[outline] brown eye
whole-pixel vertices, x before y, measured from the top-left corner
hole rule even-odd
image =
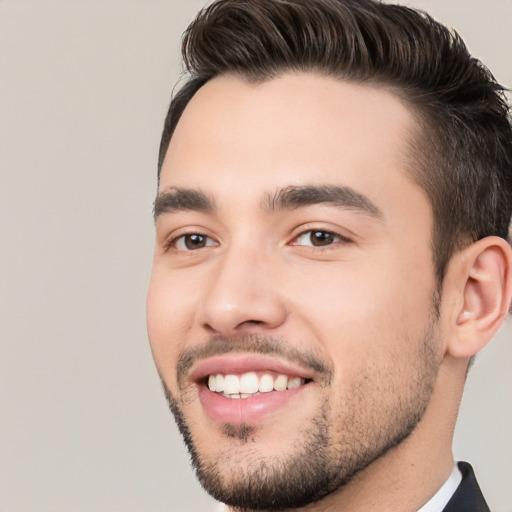
[[[332,233],[324,231],[311,231],[310,236],[311,244],[314,246],[323,246],[332,244],[335,240],[335,235]]]
[[[341,241],[344,238],[334,233],[329,231],[319,230],[308,230],[299,235],[293,245],[307,246],[314,247],[325,247]]]
[[[192,233],[181,236],[175,240],[175,245],[176,249],[184,251],[191,251],[215,245],[215,243],[210,237],[200,234],[196,233]]]
[[[193,235],[186,235],[184,238],[184,243],[187,249],[192,250],[204,247],[206,244],[206,237],[205,237],[201,235],[195,234]]]

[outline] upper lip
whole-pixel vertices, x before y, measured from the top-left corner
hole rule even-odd
[[[252,371],[259,372],[269,371],[295,377],[300,377],[304,379],[312,379],[314,373],[312,369],[307,369],[286,361],[264,356],[244,355],[234,355],[217,356],[203,360],[197,363],[190,373],[189,378],[193,381],[198,382],[213,374],[240,374]]]

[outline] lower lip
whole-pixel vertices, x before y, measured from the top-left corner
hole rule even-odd
[[[217,393],[211,391],[204,385],[199,385],[199,398],[203,408],[209,417],[213,420],[220,423],[243,424],[253,423],[261,419],[265,416],[277,411],[286,405],[311,384],[307,384],[291,390],[269,392],[246,398],[234,399],[225,397]]]

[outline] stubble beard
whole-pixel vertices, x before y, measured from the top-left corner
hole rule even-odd
[[[197,449],[193,432],[179,401],[163,383],[165,393],[176,422],[191,456],[191,461],[201,485],[211,496],[238,511],[274,511],[300,508],[320,500],[346,485],[357,474],[409,436],[423,416],[432,394],[440,363],[435,347],[436,318],[432,315],[419,346],[412,379],[391,390],[397,395],[391,405],[382,403],[382,391],[377,391],[382,383],[396,383],[396,377],[374,371],[355,382],[343,398],[344,405],[343,416],[334,412],[330,400],[328,387],[317,412],[296,435],[297,440],[289,454],[271,457],[258,452],[256,434],[252,425],[224,425],[224,436],[232,439],[233,446],[228,453],[220,453],[216,458],[203,456]],[[360,383],[369,381],[375,383],[374,394]],[[265,338],[266,347],[272,345],[274,340]],[[404,395],[404,386],[410,387]],[[256,441],[248,446],[249,441]]]

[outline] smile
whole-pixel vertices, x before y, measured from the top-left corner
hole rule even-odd
[[[247,372],[240,375],[230,374],[210,374],[207,381],[209,390],[218,393],[227,398],[243,399],[274,391],[284,391],[298,388],[305,384],[306,380],[300,377],[266,372],[259,375],[255,372]]]
[[[297,396],[315,387],[313,370],[290,363],[271,358],[252,355],[230,355],[210,358],[199,363],[188,377],[196,386],[201,407],[208,417],[215,422],[237,424],[258,422],[270,414],[287,414]]]

